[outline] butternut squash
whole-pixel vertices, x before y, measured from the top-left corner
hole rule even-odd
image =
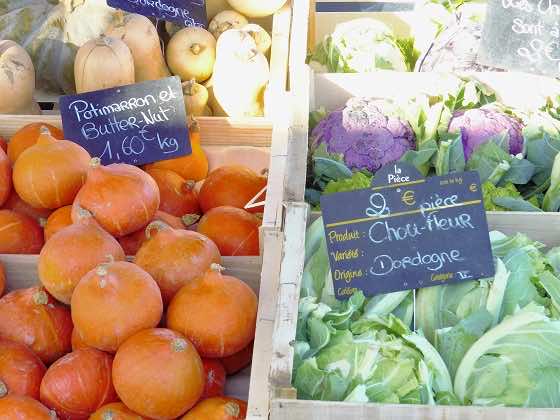
[[[129,48],[134,61],[135,80],[137,83],[150,80],[156,80],[170,76],[161,48],[159,37],[156,28],[148,18],[142,15],[136,14],[124,15],[119,13],[116,23],[106,32],[107,36],[117,38],[123,41]]]
[[[206,7],[208,22],[210,22],[220,11],[225,10],[230,8],[227,1],[225,0],[206,0],[205,5],[206,3]]]
[[[207,89],[208,95],[208,107],[212,110],[212,115],[217,116],[221,116],[223,117],[228,115],[222,108],[216,99],[214,93],[214,84],[213,77],[209,78],[203,85]]]
[[[212,34],[203,28],[197,27],[189,27],[181,30],[172,37],[167,47],[166,56],[168,65],[172,73],[179,76],[184,81],[194,79],[198,82],[207,80],[212,74],[215,61],[216,49],[216,41]]]
[[[33,64],[27,52],[15,42],[8,40],[0,40],[0,92],[2,92],[0,99],[0,114],[12,114],[25,113],[31,110],[34,104],[33,97],[35,86],[35,72]]]
[[[249,23],[247,19],[241,14],[235,11],[231,10],[224,10],[216,15],[209,24],[208,29],[217,40],[221,34],[227,30],[232,29],[239,29],[243,27]]]
[[[266,55],[270,49],[272,41],[270,36],[266,30],[257,24],[252,23],[244,26],[241,30],[248,32],[252,36],[255,41],[257,48],[262,54]]]
[[[203,116],[207,106],[208,98],[208,93],[207,89],[203,86],[199,84],[193,79],[189,80],[191,81],[183,82],[182,85],[183,94],[184,98],[185,108],[188,114],[194,116]]]
[[[129,48],[122,40],[115,38],[102,35],[101,37],[89,41],[82,46],[78,51],[74,65],[75,80],[77,93],[81,93],[110,88],[131,84],[135,83],[135,78],[134,59]]]
[[[269,16],[273,14],[283,6],[286,2],[286,0],[227,0],[230,6],[239,12],[248,17],[252,18]]]
[[[217,45],[216,62],[213,75],[213,92],[218,103],[230,117],[255,117],[264,115],[264,94],[269,78],[269,65],[267,59],[258,49],[255,41],[248,31],[232,29],[223,33],[218,40]]]

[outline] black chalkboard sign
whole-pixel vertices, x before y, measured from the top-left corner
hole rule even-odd
[[[321,203],[331,270],[337,298],[349,298],[358,288],[367,295],[419,288],[494,276],[494,267],[487,222],[482,200],[479,176],[477,172],[454,173],[447,176],[423,178],[413,166],[403,163],[386,166],[376,174],[370,189],[336,193],[322,196]]]
[[[75,95],[62,96],[59,103],[65,137],[81,145],[93,156],[101,158],[102,164],[119,163],[138,165],[185,155],[192,153],[180,80],[177,76],[163,79]]]
[[[478,53],[478,61],[483,64],[515,71],[523,71],[556,77],[560,76],[560,4],[555,0],[488,0],[487,12],[482,37],[480,49]]]
[[[172,22],[185,27],[194,26],[207,27],[207,20],[205,0],[185,0],[181,1],[177,0],[108,0],[107,4],[112,7],[124,10],[129,12]]]

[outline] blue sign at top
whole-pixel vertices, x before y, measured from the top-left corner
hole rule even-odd
[[[414,167],[403,162],[385,166],[376,174],[371,188],[321,196],[321,204],[331,270],[337,298],[348,298],[358,289],[369,295],[433,286],[489,277],[494,276],[494,266],[485,211],[483,206],[479,176],[477,172],[452,173],[446,176],[423,178]]]
[[[197,26],[206,28],[208,24],[206,11],[205,0],[107,0],[109,6],[145,16],[172,22],[185,27]]]

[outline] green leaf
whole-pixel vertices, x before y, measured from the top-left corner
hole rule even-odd
[[[405,60],[407,71],[413,72],[417,61],[420,56],[420,52],[415,47],[415,40],[412,36],[407,38],[399,38],[395,40],[396,44]]]
[[[498,143],[493,141],[488,141],[477,148],[471,155],[466,165],[466,170],[474,170],[478,171],[482,182],[489,180],[496,185],[507,172],[510,168],[509,162],[511,159],[510,155],[502,149]],[[497,140],[503,138],[503,135]]]
[[[535,206],[531,203],[521,198],[507,197],[492,197],[492,202],[502,210],[516,211],[527,212],[543,212],[543,210]]]
[[[520,159],[516,157],[512,157],[509,162],[510,168],[504,176],[500,179],[500,185],[503,185],[507,183],[510,183],[522,185],[529,183],[534,174],[535,170],[535,165],[526,159]]]
[[[555,158],[551,173],[550,182],[551,182],[550,186],[545,195],[543,202],[543,210],[550,212],[558,212],[560,209],[560,154],[557,154]]]
[[[430,140],[422,143],[422,148],[416,151],[409,150],[401,157],[400,161],[408,163],[414,166],[425,176],[426,176],[429,170],[429,164],[432,158],[437,151],[437,144],[435,140]]]

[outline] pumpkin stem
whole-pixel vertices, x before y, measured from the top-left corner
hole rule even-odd
[[[191,80],[183,82],[182,85],[183,94],[187,96],[193,96],[198,92],[195,92],[196,85],[196,81],[193,77]]]
[[[1,398],[7,395],[8,391],[7,386],[1,379],[0,382],[0,398]]]
[[[163,221],[157,220],[155,221],[154,221],[149,224],[148,225],[145,230],[145,234],[147,239],[150,239],[152,235],[151,231],[154,229],[158,232],[164,229],[168,229],[171,227]]]
[[[111,37],[106,36],[105,34],[101,34],[99,38],[96,41],[96,45],[99,46],[103,46],[110,47],[113,42]]]
[[[200,215],[196,214],[187,214],[183,216],[182,215],[181,219],[184,225],[187,227],[191,226],[198,222],[200,219]]]
[[[184,187],[186,190],[191,191],[193,190],[196,185],[196,182],[193,180],[189,180],[185,182]]]
[[[172,350],[175,352],[181,352],[185,351],[188,345],[187,341],[185,339],[179,338],[177,338],[172,341]]]
[[[93,216],[91,212],[86,209],[82,208],[83,207],[78,206],[77,215],[79,220],[83,219],[84,218],[88,218]]]
[[[201,44],[197,43],[193,43],[190,48],[191,52],[195,55],[199,55],[202,52],[203,48]]]
[[[269,173],[269,169],[267,168],[263,169],[262,169],[260,173],[262,176],[266,176],[267,177]]]
[[[90,161],[89,165],[93,168],[97,168],[97,167],[101,166],[101,159],[98,157],[93,157]]]
[[[42,125],[40,128],[40,135],[51,135],[51,132],[47,126]]]
[[[98,265],[96,269],[96,274],[101,277],[106,276],[108,273],[107,268],[108,264],[107,263],[103,263],[103,264]],[[101,282],[99,286],[104,287],[104,285],[101,285]]]
[[[210,270],[214,271],[215,272],[222,273],[220,272],[225,271],[225,267],[224,267],[217,263],[212,263],[210,266]]]
[[[262,222],[264,215],[264,213],[255,213],[254,216]]]
[[[240,407],[237,403],[230,401],[225,404],[224,408],[227,415],[236,418],[240,415]]]
[[[33,300],[35,304],[40,305],[46,305],[48,302],[48,297],[47,293],[44,290],[40,289],[38,291],[33,294]]]
[[[44,229],[47,223],[47,219],[41,217],[38,221],[39,221],[39,225]]]
[[[103,413],[103,415],[102,420],[113,420],[115,419],[113,411],[110,409],[109,409]]]
[[[197,120],[190,114],[189,115],[188,127],[191,132],[198,132],[199,130],[199,125]]]

